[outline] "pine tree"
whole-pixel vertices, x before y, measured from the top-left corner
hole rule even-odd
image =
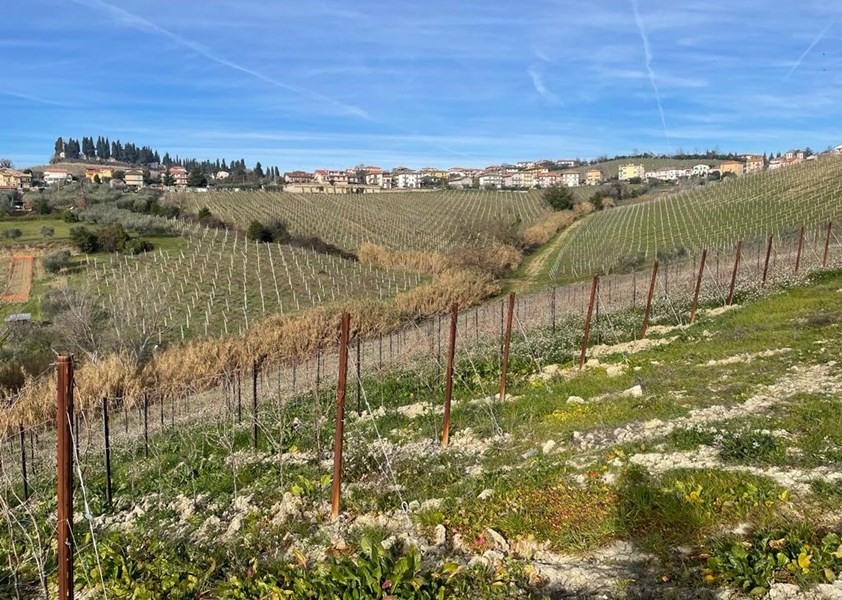
[[[55,143],[54,150],[55,148],[54,155],[56,158],[60,157],[61,153],[65,151],[65,144],[62,137],[58,137]]]
[[[261,163],[259,161],[255,163],[254,172],[254,176],[258,179],[262,179],[264,176],[264,174]]]

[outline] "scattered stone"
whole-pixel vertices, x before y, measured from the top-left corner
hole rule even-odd
[[[480,500],[486,500],[492,497],[493,495],[493,490],[487,488],[482,491],[477,497]]]
[[[434,544],[438,546],[444,545],[446,541],[446,529],[443,524],[439,524],[435,526],[434,535]]]
[[[495,548],[501,550],[505,552],[509,552],[509,545],[505,538],[501,534],[495,530],[491,528],[487,528],[486,532],[488,536],[494,544]]]
[[[624,374],[626,369],[624,365],[615,364],[606,366],[606,373],[608,377],[613,378],[620,376]]]
[[[528,450],[521,455],[523,459],[528,459],[537,454],[537,450],[533,448]]]
[[[569,396],[567,400],[568,405],[569,404],[585,404],[586,400],[581,397],[577,396]]]
[[[542,450],[543,454],[547,455],[551,453],[552,451],[556,446],[556,442],[553,440],[549,440],[543,444]]]
[[[620,396],[627,397],[643,397],[643,391],[641,385],[636,385],[622,392]]]

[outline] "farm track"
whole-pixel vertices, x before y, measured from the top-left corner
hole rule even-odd
[[[14,255],[10,261],[7,276],[6,286],[2,297],[2,301],[7,302],[24,302],[28,300],[31,292],[34,261],[33,255]]]

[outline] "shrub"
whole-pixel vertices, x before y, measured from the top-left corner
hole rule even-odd
[[[556,211],[565,210],[569,210],[573,208],[575,201],[573,194],[569,188],[557,186],[554,186],[547,189],[542,196],[545,201]]]
[[[61,217],[64,222],[69,223],[74,223],[79,221],[78,217],[71,209],[66,209],[61,212]]]
[[[42,259],[42,267],[49,273],[57,273],[68,266],[70,263],[70,252],[66,250],[56,252],[46,255]]]
[[[129,240],[125,247],[125,251],[130,254],[136,255],[148,252],[154,249],[153,244],[147,240],[140,238]]]
[[[260,221],[252,220],[249,225],[246,233],[249,240],[263,242],[271,242],[272,240],[271,233]]]
[[[16,239],[22,236],[22,231],[18,228],[11,228],[3,230],[3,236],[10,239]]]
[[[53,227],[46,226],[42,226],[40,229],[41,236],[45,238],[52,238],[55,232]]]
[[[97,231],[98,244],[101,250],[108,252],[120,252],[124,250],[129,240],[129,236],[123,225],[114,223],[101,228]]]
[[[88,253],[93,253],[99,251],[99,243],[98,236],[93,232],[83,226],[78,226],[70,228],[70,235],[71,241],[81,252]]]

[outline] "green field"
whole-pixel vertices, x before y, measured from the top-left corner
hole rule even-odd
[[[649,202],[620,207],[591,215],[569,234],[550,263],[549,275],[552,280],[577,278],[594,272],[609,272],[623,267],[624,262],[637,264],[654,259],[659,253],[668,254],[684,249],[691,252],[732,246],[739,239],[756,241],[773,234],[778,235],[798,230],[801,226],[814,227],[842,218],[842,157],[828,157],[780,170],[735,178],[691,191],[677,193]]]
[[[8,218],[0,220],[0,249],[6,249],[18,244],[39,245],[46,245],[52,242],[60,242],[69,240],[69,230],[72,225],[59,219],[49,218],[15,218],[17,219]],[[22,236],[15,238],[6,237],[3,231],[19,229]],[[42,228],[53,228],[53,235],[44,235]]]

